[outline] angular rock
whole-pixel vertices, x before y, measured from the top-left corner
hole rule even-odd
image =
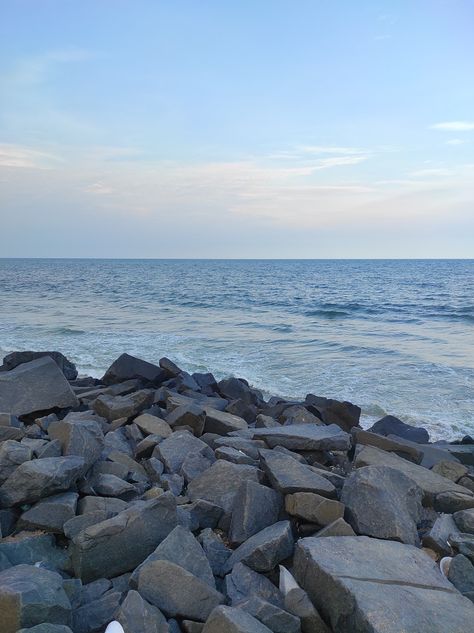
[[[473,564],[474,562],[474,535],[461,533],[457,533],[450,536],[450,542],[454,550],[470,559]]]
[[[204,426],[204,432],[209,433],[215,433],[221,435],[226,435],[231,432],[234,431],[248,428],[248,424],[244,419],[229,413],[215,409],[208,406],[205,409],[206,416]]]
[[[163,462],[168,473],[179,473],[180,470],[186,458],[190,454],[201,454],[211,460],[214,458],[213,452],[207,445],[188,431],[177,431],[161,442],[156,448],[154,456],[158,457]]]
[[[190,482],[210,468],[215,460],[213,454],[211,458],[210,453],[205,453],[209,456],[206,457],[201,451],[197,453],[188,453],[183,462],[180,471],[187,483]]]
[[[135,589],[138,585],[138,578],[141,570],[155,561],[160,560],[165,560],[176,564],[186,570],[215,589],[215,581],[209,563],[203,550],[199,542],[188,529],[178,525],[169,534],[147,558],[135,569],[130,579],[130,586]]]
[[[332,537],[324,539],[311,538],[301,539],[296,546],[294,568],[296,580],[307,592],[317,608],[337,633],[401,633],[464,633],[470,629],[474,615],[474,606],[459,593],[440,573],[437,564],[420,550],[410,545],[364,537]]]
[[[216,448],[215,455],[216,459],[224,459],[233,463],[239,464],[258,465],[258,461],[254,460],[245,453],[244,452],[234,448],[227,446]]]
[[[267,577],[252,570],[246,565],[242,563],[237,563],[233,568],[231,573],[225,577],[225,592],[231,604],[236,605],[248,597],[257,596],[277,606],[283,606],[283,597],[278,589]]]
[[[93,633],[98,631],[102,631],[107,624],[114,619],[120,605],[121,597],[121,592],[111,591],[99,598],[73,610],[72,619],[72,627],[75,633]]]
[[[172,430],[167,422],[153,415],[143,413],[135,418],[134,422],[145,435],[156,435],[162,438],[167,438],[172,434]]]
[[[355,533],[351,526],[342,518],[337,519],[320,530],[314,536],[318,537],[341,536],[355,536]]]
[[[73,633],[69,627],[69,626],[57,624],[46,623],[42,623],[30,628],[23,628],[16,633]]]
[[[214,609],[205,624],[202,633],[272,633],[270,629],[244,610],[236,607],[221,606]]]
[[[456,483],[468,472],[468,468],[462,464],[450,461],[441,461],[432,466],[432,471]]]
[[[305,492],[299,492],[285,496],[285,509],[289,514],[321,526],[325,526],[344,516],[344,504],[338,501],[327,499],[317,494]]]
[[[426,429],[419,427],[415,427],[405,423],[393,416],[387,415],[375,423],[369,430],[371,432],[386,436],[393,435],[421,444],[428,443],[429,441],[429,435]]]
[[[169,413],[166,419],[170,427],[187,426],[191,428],[195,436],[199,436],[202,435],[204,429],[205,415],[205,411],[203,407],[196,403],[191,403],[191,404],[179,406]]]
[[[128,482],[112,474],[99,474],[94,480],[93,487],[96,494],[108,497],[116,497],[125,500],[130,500],[137,495],[137,488]]]
[[[118,383],[135,378],[143,379],[147,381],[160,382],[167,377],[160,367],[148,362],[125,353],[115,360],[108,369],[100,381],[107,385]]]
[[[244,610],[270,629],[274,633],[300,633],[301,631],[299,618],[284,610],[256,596],[246,599],[238,607]]]
[[[311,492],[332,498],[336,497],[336,489],[333,484],[323,477],[315,473],[311,468],[300,463],[296,460],[284,454],[269,450],[260,451],[262,467],[274,488],[283,494],[289,494],[297,492]]]
[[[354,444],[374,446],[384,451],[393,452],[402,457],[419,465],[423,458],[423,451],[415,445],[409,443],[400,438],[394,439],[388,438],[382,435],[354,427],[351,431]]]
[[[272,489],[252,481],[245,481],[236,494],[229,533],[229,539],[231,543],[240,544],[263,529],[277,522],[282,508],[282,499],[281,495]]]
[[[417,524],[420,519],[422,504],[422,491],[415,482],[400,471],[388,467],[378,466],[368,466],[356,470],[347,478],[342,491],[341,500],[346,506],[346,511],[349,522],[357,533],[378,538],[395,540],[415,545],[418,541]]]
[[[53,535],[40,532],[31,533],[27,532],[22,532],[5,538],[0,541],[0,558],[6,558],[12,566],[24,564],[29,565],[35,565],[39,563],[52,566],[58,569],[65,569],[68,564],[68,556],[65,550],[56,547]]]
[[[57,365],[67,380],[76,380],[78,373],[74,364],[70,361],[60,352],[47,352],[24,351],[22,352],[12,352],[4,357],[2,366],[0,366],[0,371],[9,371],[16,368],[20,365],[40,358],[47,357],[51,358]]]
[[[60,441],[62,455],[74,455],[82,457],[87,465],[90,466],[95,463],[100,456],[104,446],[104,437],[99,423],[92,418],[88,420],[83,419],[77,420],[73,418],[57,421],[53,421],[48,427],[48,434],[51,439]]]
[[[441,556],[450,556],[452,552],[449,542],[450,536],[459,533],[459,531],[453,519],[452,515],[447,514],[443,514],[437,518],[429,533],[423,537],[423,545],[431,549]]]
[[[208,584],[180,566],[166,560],[155,560],[140,569],[138,576],[138,591],[142,597],[157,607],[169,617],[182,617],[202,622],[206,620],[214,608],[223,602],[223,596]]]
[[[90,496],[85,496],[80,499],[78,503],[77,510],[78,515],[94,514],[99,513],[101,516],[101,521],[112,517],[124,510],[127,509],[128,505],[125,501],[112,498],[105,498]]]
[[[254,439],[264,439],[271,449],[278,445],[282,446],[290,450],[305,451],[346,451],[350,449],[351,445],[351,436],[347,433],[341,430],[339,426],[332,424],[328,426],[313,424],[307,424],[303,425],[291,425],[275,428],[256,429],[253,434]]]
[[[44,622],[68,625],[71,617],[71,605],[62,585],[62,579],[59,574],[42,568],[26,565],[19,565],[0,573],[0,608],[2,628],[2,633],[15,633],[21,628],[31,627]]]
[[[4,482],[14,471],[18,466],[25,462],[30,461],[33,457],[33,452],[31,448],[19,442],[11,440],[5,440],[0,445],[0,484]]]
[[[87,582],[100,578],[112,577],[134,569],[142,562],[177,525],[176,504],[175,500],[168,492],[156,499],[133,505],[112,518],[86,528],[74,538],[72,546],[72,562],[76,576]]]
[[[18,529],[38,529],[59,534],[63,532],[63,524],[75,516],[78,497],[78,494],[74,492],[67,492],[51,496],[38,502],[21,515],[18,524]]]
[[[442,492],[436,495],[433,506],[437,512],[454,513],[460,511],[474,508],[474,495],[464,487],[465,493],[456,491],[448,491]]]
[[[232,553],[231,549],[227,547],[220,536],[212,531],[209,527],[202,531],[198,537],[198,540],[201,545],[210,565],[213,575],[222,577],[225,573],[225,564]]]
[[[116,616],[117,621],[121,624],[124,629],[125,633],[168,633],[169,630],[166,619],[159,609],[143,599],[137,591],[131,590],[127,594]]]
[[[34,460],[22,463],[3,484],[0,488],[0,503],[5,507],[35,502],[44,497],[69,489],[84,472],[85,464],[82,458],[74,456],[54,457]]]
[[[284,597],[284,604],[285,610],[296,616],[300,619],[302,633],[331,633],[329,629],[315,608],[306,592],[300,587],[287,569],[280,565],[280,589]]]
[[[474,592],[474,565],[467,557],[461,554],[457,554],[452,560],[449,567],[448,579],[461,593],[465,594],[470,592]]]
[[[120,418],[129,418],[138,414],[144,409],[152,404],[153,398],[153,392],[149,390],[141,390],[125,396],[116,396],[100,395],[93,403],[93,408],[96,413],[111,422]]]
[[[242,562],[255,571],[260,572],[267,572],[271,570],[279,563],[292,555],[294,546],[293,534],[292,533],[290,521],[282,521],[264,529],[251,537],[236,549],[226,563],[226,570],[230,572],[236,563]]]
[[[68,382],[56,363],[48,355],[23,364],[7,372],[0,372],[0,411],[17,415],[23,415],[39,411],[76,406],[78,401]]]
[[[462,532],[467,533],[474,534],[474,508],[470,508],[472,509],[462,510],[454,513],[453,518],[455,522],[458,529]]]

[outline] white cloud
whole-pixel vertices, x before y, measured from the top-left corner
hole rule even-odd
[[[102,182],[97,182],[85,187],[85,192],[97,195],[108,195],[113,193],[114,191],[112,188],[106,185]]]
[[[51,169],[56,164],[61,162],[61,158],[50,153],[14,144],[0,144],[0,167],[27,169]]]
[[[474,131],[474,122],[470,121],[451,121],[449,122],[443,122],[431,125],[431,128],[437,130],[461,132],[466,131]]]
[[[447,145],[455,146],[459,146],[460,145],[465,144],[466,141],[461,139],[455,138],[447,141],[446,142]]]

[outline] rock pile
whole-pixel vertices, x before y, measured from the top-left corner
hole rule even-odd
[[[474,442],[431,444],[427,433],[388,415],[366,431],[359,427],[359,407],[309,394],[303,402],[266,398],[243,379],[229,378],[218,382],[211,373],[188,374],[165,357],[156,365],[123,353],[100,379],[78,376],[73,364],[57,352],[23,352],[8,355],[0,372],[0,633],[102,633],[114,619],[129,633],[468,633],[474,621]],[[440,558],[449,556],[446,577],[439,569]]]

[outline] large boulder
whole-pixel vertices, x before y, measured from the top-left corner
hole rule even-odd
[[[99,578],[110,578],[135,569],[161,542],[177,524],[176,501],[169,492],[148,502],[138,502],[111,518],[86,528],[73,538],[72,551],[72,562],[76,576],[84,582],[89,582]]]
[[[344,504],[338,501],[326,498],[314,493],[306,492],[299,492],[285,496],[285,510],[291,515],[322,527],[331,523],[344,516]]]
[[[186,430],[183,430],[175,432],[158,444],[153,455],[161,459],[168,473],[179,473],[180,470],[186,458],[190,454],[196,455],[200,454],[210,459],[214,460],[214,455],[210,447],[201,440]]]
[[[116,616],[117,621],[121,624],[124,629],[125,633],[169,633],[169,630],[166,619],[159,609],[143,599],[137,591],[131,590],[127,594]]]
[[[146,381],[161,382],[167,378],[167,374],[162,368],[158,366],[128,354],[124,353],[113,362],[102,377],[101,382],[107,385],[123,382],[130,379],[139,378]]]
[[[389,467],[379,466],[369,466],[355,470],[345,482],[342,492],[341,500],[346,506],[347,515],[349,522],[357,533],[378,538],[395,540],[414,545],[418,543],[417,524],[420,519],[422,507],[422,491],[414,481],[401,472]]]
[[[89,420],[81,418],[77,419],[73,416],[68,419],[68,417],[62,420],[54,421],[48,426],[48,435],[53,440],[58,440],[61,446],[61,451],[63,455],[74,455],[82,457],[87,465],[90,466],[100,457],[104,446],[104,437],[99,423],[92,416]]]
[[[17,526],[18,529],[37,529],[55,533],[62,533],[63,529],[64,523],[75,517],[78,497],[78,494],[74,492],[65,492],[51,496],[39,501],[26,511],[21,516]]]
[[[255,572],[246,565],[242,563],[238,563],[234,565],[231,573],[226,575],[224,583],[227,597],[231,605],[238,605],[241,601],[253,596],[257,596],[271,603],[281,607],[283,604],[283,597],[278,589],[265,575]]]
[[[114,396],[103,394],[98,396],[94,401],[92,406],[95,412],[110,422],[123,418],[128,418],[136,415],[152,404],[153,398],[153,390],[140,390],[128,395],[123,395]]]
[[[257,429],[253,432],[253,437],[257,439],[263,439],[272,449],[276,446],[282,446],[290,450],[303,451],[323,451],[327,450],[342,451],[346,451],[350,449],[351,443],[351,436],[347,433],[341,430],[339,426],[332,424],[328,426],[313,424],[295,424],[287,426]]]
[[[4,482],[14,471],[18,466],[27,461],[30,461],[33,457],[33,452],[31,448],[14,440],[7,440],[0,443],[0,484]]]
[[[74,363],[67,359],[62,353],[54,351],[37,352],[33,351],[24,351],[22,352],[13,352],[4,357],[2,366],[0,366],[0,371],[9,371],[22,364],[38,359],[38,358],[49,357],[55,362],[66,378],[68,380],[76,380],[78,373]]]
[[[336,489],[334,485],[324,477],[313,471],[309,466],[302,464],[291,456],[276,451],[266,450],[261,450],[260,453],[262,467],[274,488],[284,494],[289,494],[297,492],[310,492],[333,498],[336,496]]]
[[[279,563],[292,555],[294,546],[294,542],[290,521],[281,521],[262,530],[251,537],[236,549],[229,558],[226,563],[226,569],[230,572],[237,563],[242,562],[255,571],[260,572],[269,572]]]
[[[336,424],[345,431],[349,432],[351,428],[356,427],[359,423],[361,412],[361,408],[349,402],[345,401],[341,402],[336,400],[316,396],[312,394],[308,394],[304,402],[322,419],[325,424]]]
[[[54,457],[38,459],[25,462],[18,467],[3,484],[0,488],[0,503],[6,507],[28,503],[34,503],[42,498],[67,490],[83,475],[85,468],[85,462],[81,457],[71,456],[64,457]]]
[[[279,493],[268,487],[252,481],[245,481],[241,486],[236,497],[229,532],[229,539],[231,543],[240,544],[261,530],[277,522],[282,508],[282,497]]]
[[[67,625],[71,618],[71,604],[64,590],[61,576],[54,572],[38,567],[27,565],[18,565],[0,573],[0,617],[2,633],[15,633],[22,628],[31,627],[44,622]]]
[[[387,415],[375,423],[369,430],[370,431],[385,436],[394,435],[404,439],[412,441],[421,444],[429,443],[429,435],[427,430],[421,427],[416,427],[405,423],[399,419],[391,415]]]
[[[202,633],[272,633],[272,630],[241,608],[225,606],[219,606],[214,609],[205,624]]]
[[[474,605],[465,598],[440,574],[438,565],[422,551],[412,546],[390,541],[363,537],[350,537],[306,538],[300,540],[295,548],[294,569],[296,580],[308,593],[311,599],[333,630],[339,633],[444,633],[465,633],[471,629],[474,616]]]
[[[54,360],[48,356],[45,356],[18,366],[10,371],[0,372],[0,411],[17,415],[23,415],[58,408],[63,408],[77,406],[78,402],[77,398],[64,375]]]

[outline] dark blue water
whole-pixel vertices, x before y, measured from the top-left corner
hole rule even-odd
[[[267,392],[298,398],[308,392],[353,401],[362,407],[367,422],[388,412],[414,424],[427,426],[434,437],[455,437],[468,432],[474,433],[474,260],[367,261],[315,260],[289,261],[97,260],[0,260],[0,352],[25,349],[58,349],[70,357],[84,373],[100,375],[123,350],[154,362],[166,354],[190,371],[212,370],[217,376],[240,375]]]

